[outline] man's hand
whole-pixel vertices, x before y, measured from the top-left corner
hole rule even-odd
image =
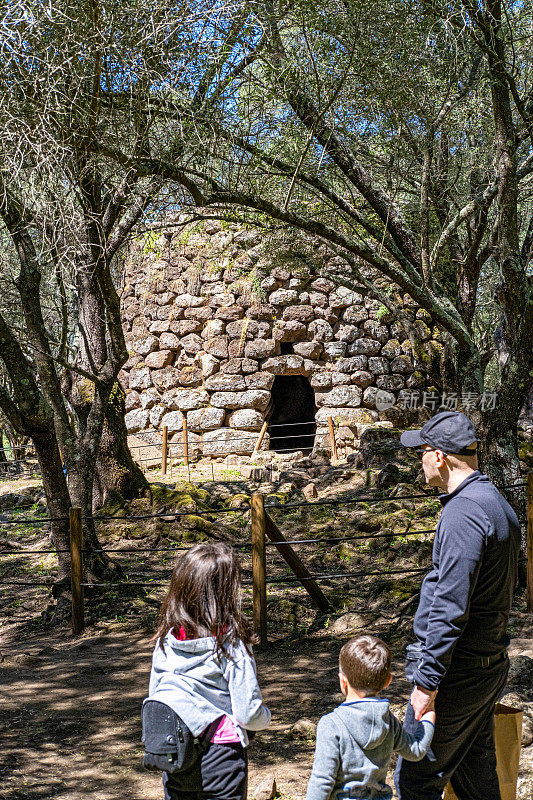
[[[416,720],[420,721],[423,715],[428,711],[433,709],[434,701],[437,692],[436,690],[432,691],[426,689],[422,687],[415,686],[412,692],[410,699],[411,704],[414,710]]]

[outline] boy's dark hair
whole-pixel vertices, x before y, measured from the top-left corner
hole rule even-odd
[[[364,635],[349,641],[342,647],[339,658],[340,668],[346,677],[351,687],[358,691],[369,693],[378,693],[383,690],[391,671],[392,654],[387,644],[380,639],[370,635]]]
[[[201,543],[193,547],[177,560],[172,573],[169,590],[163,601],[154,640],[158,638],[163,649],[163,639],[170,630],[183,628],[188,638],[215,637],[217,653],[221,651],[223,640],[227,638],[233,645],[241,640],[248,649],[256,641],[248,622],[241,610],[241,596],[240,592],[241,574],[240,562],[234,550],[224,543]]]

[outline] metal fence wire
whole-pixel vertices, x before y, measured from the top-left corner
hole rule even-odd
[[[337,508],[341,506],[365,505],[394,502],[438,500],[438,495],[427,493],[416,493],[391,497],[361,496],[342,499],[337,498],[317,500],[313,502],[266,502],[263,494],[255,493],[246,498],[246,504],[235,508],[204,509],[148,514],[108,516],[95,515],[91,518],[96,524],[111,521],[141,521],[156,519],[170,523],[191,515],[209,519],[231,514],[251,514],[251,541],[233,541],[232,546],[239,552],[252,552],[252,578],[243,578],[243,584],[253,586],[254,625],[262,641],[266,642],[267,621],[266,616],[266,599],[267,585],[289,585],[298,583],[306,589],[319,607],[325,608],[329,603],[317,584],[343,579],[355,580],[378,575],[419,575],[427,570],[420,568],[352,570],[311,573],[292,548],[297,547],[338,545],[345,542],[385,540],[429,535],[434,532],[434,527],[412,530],[410,524],[402,532],[378,531],[357,533],[343,536],[325,536],[285,539],[270,512],[322,507]],[[96,590],[136,588],[152,589],[164,586],[168,580],[157,574],[153,579],[98,582],[84,580],[83,559],[90,554],[83,546],[82,528],[83,518],[80,509],[71,509],[69,517],[28,517],[0,518],[0,530],[3,525],[44,525],[68,521],[70,533],[70,549],[0,548],[0,554],[24,557],[37,554],[70,554],[72,563],[71,584],[73,599],[73,632],[78,633],[84,628],[84,590]],[[528,602],[533,603],[533,471],[526,481],[519,481],[499,488],[521,491],[528,486],[528,568],[530,576],[528,583]],[[100,548],[90,551],[91,554],[105,554],[111,557],[118,554],[145,553],[173,553],[188,550],[189,546],[177,544],[172,546]],[[267,576],[267,550],[275,547],[292,571],[292,576]],[[50,576],[42,580],[28,582],[8,580],[0,582],[7,586],[51,586],[54,579]],[[138,578],[138,574],[131,573],[131,577]],[[19,509],[9,509],[13,513]]]

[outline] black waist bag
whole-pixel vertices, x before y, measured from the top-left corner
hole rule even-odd
[[[216,719],[200,737],[195,737],[182,719],[167,705],[156,700],[146,699],[143,703],[141,715],[142,719],[142,738],[145,748],[143,763],[144,767],[149,770],[161,770],[170,773],[186,772],[192,769],[207,750],[212,736],[218,725],[220,718]]]

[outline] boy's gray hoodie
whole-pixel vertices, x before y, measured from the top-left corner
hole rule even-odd
[[[332,712],[322,717],[318,723],[315,756],[307,791],[306,800],[346,800],[350,798],[392,798],[392,790],[386,783],[386,774],[393,750],[408,760],[418,761],[426,754],[433,736],[434,726],[428,721],[422,720],[415,735],[407,734],[389,709],[389,701],[381,698],[365,698],[358,701],[344,702]]]
[[[270,722],[270,711],[263,703],[256,675],[255,659],[249,655],[242,641],[233,647],[227,640],[220,656],[215,653],[215,637],[210,637],[180,641],[169,631],[164,640],[164,652],[157,641],[153,654],[149,688],[149,697],[169,705],[184,721],[194,735],[200,735],[215,719],[225,714],[235,723],[242,745],[248,745],[247,729],[256,731],[267,727]]]

